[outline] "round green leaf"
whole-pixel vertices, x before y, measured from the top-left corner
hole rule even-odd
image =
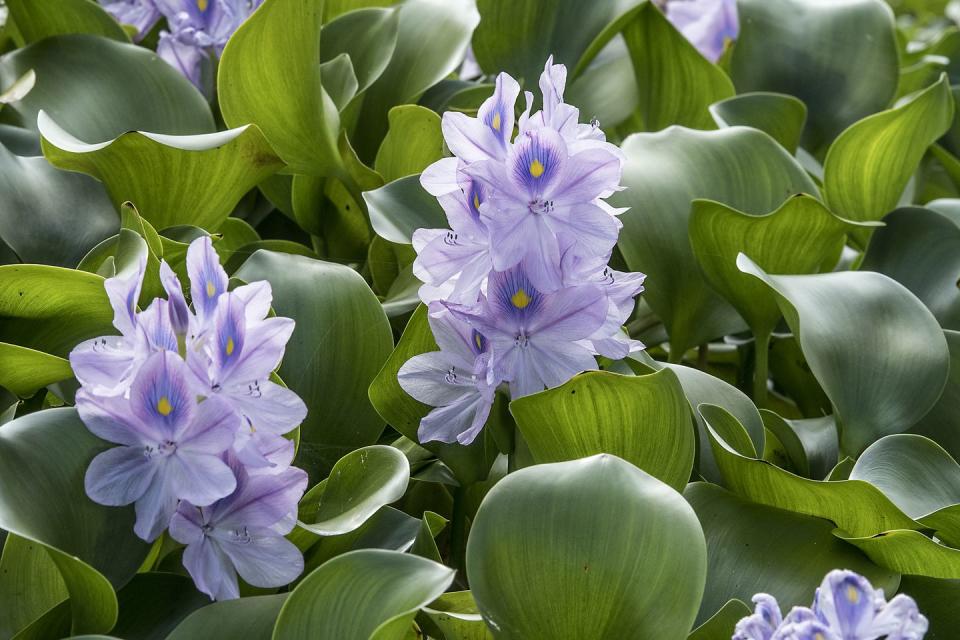
[[[205,640],[234,640],[241,637],[245,640],[271,640],[275,622],[281,608],[287,597],[287,593],[286,594],[246,597],[241,599],[217,602],[196,610],[180,622],[174,630],[167,636],[167,640],[195,640],[201,638]]]
[[[769,136],[753,129],[738,127],[708,132],[672,127],[656,134],[637,134],[625,139],[622,149],[626,157],[622,182],[627,188],[609,199],[614,206],[632,208],[620,218],[624,224],[618,245],[630,269],[648,274],[644,298],[663,321],[668,331],[673,357],[677,360],[686,349],[738,330],[743,326],[735,311],[710,289],[699,269],[690,244],[688,225],[691,204],[694,199],[711,199],[750,214],[765,214],[779,207],[787,197],[797,193],[817,194],[817,188],[799,164]]]
[[[389,323],[376,297],[359,274],[348,267],[293,255],[260,250],[253,254],[234,275],[245,281],[268,280],[273,288],[273,307],[278,315],[294,318],[297,323],[278,373],[287,385],[304,399],[310,411],[301,427],[301,440],[297,464],[310,472],[312,477],[323,477],[345,453],[375,442],[383,429],[383,423],[367,398],[367,388],[390,354],[392,339]]]
[[[807,107],[802,101],[790,95],[770,92],[754,92],[739,95],[715,103],[710,106],[710,112],[717,124],[722,127],[737,126],[746,126],[755,128],[765,132],[791,153],[796,153],[807,118]]]
[[[11,119],[21,126],[36,130],[38,111],[44,110],[65,129],[84,140],[110,140],[128,131],[142,130],[171,135],[189,135],[213,131],[215,127],[208,103],[192,84],[170,65],[145,48],[89,35],[75,35],[51,37],[0,57],[0,86],[7,86],[32,68],[37,75],[36,85],[23,99],[4,108],[4,120]]]
[[[960,412],[956,412],[956,407],[960,406],[960,332],[954,331],[944,331],[949,348],[950,356],[950,372],[947,384],[941,397],[931,410],[909,431],[931,438],[951,454],[955,459],[960,458]]]
[[[835,407],[841,434],[841,448],[844,453],[856,455],[881,436],[904,431],[921,419],[939,399],[949,374],[949,354],[942,330],[930,311],[903,286],[887,277],[873,272],[841,272],[813,275],[785,276],[769,275],[743,254],[737,258],[737,268],[762,280],[777,294],[777,302],[799,343],[814,374]]]
[[[865,221],[878,220],[896,207],[901,195],[927,149],[932,144],[949,129],[954,113],[954,103],[948,79],[945,73],[939,81],[901,106],[869,117],[855,124],[841,134],[831,146],[824,164],[824,191],[827,204],[836,213],[852,220]]]
[[[698,200],[693,203],[689,226],[690,242],[695,256],[708,283],[738,310],[756,336],[767,339],[781,316],[775,297],[766,285],[737,268],[737,254],[743,252],[768,273],[801,274],[831,270],[838,261],[850,225],[834,215],[814,198],[800,194],[788,200],[776,211],[762,216],[750,215],[713,201]]]
[[[50,384],[71,378],[73,374],[70,364],[66,359],[24,347],[0,342],[0,385],[21,397],[31,396],[37,390]]]
[[[444,144],[440,117],[432,110],[416,105],[404,105],[392,108],[388,114],[389,130],[377,154],[374,169],[388,182],[413,174],[419,174],[428,166],[443,156]]]
[[[70,172],[57,170],[43,158],[16,156],[0,144],[0,237],[16,254],[22,262],[70,267],[76,266],[87,252],[117,230],[118,217],[102,185],[89,177]]]
[[[886,108],[894,96],[898,83],[899,67],[893,15],[885,3],[874,0],[849,0],[842,2],[825,2],[821,0],[738,0],[740,30],[730,63],[731,75],[739,93],[770,91],[796,96],[806,104],[809,112],[808,125],[804,132],[804,147],[813,152],[825,148],[840,132],[861,118]]]
[[[349,56],[357,83],[356,93],[364,92],[385,70],[396,46],[399,20],[398,12],[394,9],[369,8],[352,11],[340,16],[324,25],[321,32],[320,51],[321,62],[327,62],[345,53]],[[326,6],[328,10],[331,3],[327,2]]]
[[[862,269],[882,273],[901,283],[922,300],[945,328],[960,329],[960,289],[957,285],[957,275],[960,271],[960,217],[955,221],[940,213],[927,208],[906,207],[897,209],[883,218],[885,226],[875,230],[861,265]]]
[[[358,528],[382,507],[400,499],[406,490],[410,474],[410,465],[401,451],[389,446],[375,445],[362,448],[347,454],[334,465],[327,480],[307,493],[301,501],[299,511],[300,527],[320,536],[334,536],[350,532]]]
[[[833,526],[830,522],[746,501],[715,485],[704,483],[692,483],[683,493],[699,517],[707,543],[707,585],[697,621],[705,621],[733,597],[748,602],[753,595],[760,592],[774,595],[785,612],[794,606],[810,606],[816,589],[830,570],[838,568],[850,569],[867,577],[875,588],[883,588],[888,595],[894,593],[899,580],[899,574],[876,566],[855,549],[832,536]],[[727,639],[732,633],[732,626],[727,629]]]
[[[656,637],[664,640],[683,639],[690,630],[703,592],[706,558],[703,535],[692,509],[673,489],[619,458],[603,454],[579,460],[532,466],[507,475],[490,490],[476,514],[467,547],[467,572],[476,602],[497,638],[597,639],[627,637]]]
[[[69,595],[59,570],[47,551],[45,546],[11,533],[7,534],[0,564],[0,636],[10,638],[48,611],[67,599]]]
[[[258,125],[276,152],[294,172],[314,175],[329,175],[343,170],[337,146],[340,125],[337,108],[322,86],[319,64],[322,3],[305,0],[267,0],[234,33],[223,52],[218,69],[218,93],[224,120],[229,127],[238,127],[251,123]]]
[[[413,232],[420,228],[445,228],[447,224],[444,212],[435,197],[426,192],[420,184],[420,175],[411,175],[394,181],[374,190],[363,192],[363,198],[369,208],[371,223],[375,232],[381,237],[392,242],[411,245]]]
[[[676,374],[667,369],[643,376],[626,376],[605,372],[588,372],[575,377],[561,386],[515,400],[509,406],[536,464],[577,459],[600,453],[612,454],[629,462],[679,491],[687,484],[693,467],[696,443],[689,407]]]
[[[406,637],[416,613],[443,593],[453,580],[454,571],[435,562],[414,555],[382,550],[358,550],[336,557],[313,572],[296,587],[283,605],[274,631],[273,640],[313,640],[318,637],[342,640],[401,640]]]
[[[242,197],[261,181],[284,166],[257,127],[250,125],[222,132],[193,136],[172,136],[133,131],[107,142],[88,144],[76,139],[41,110],[38,121],[45,156],[54,165],[67,170],[87,173],[104,183],[116,207],[127,201],[135,203],[141,215],[157,228],[186,224],[215,229],[223,223]]]

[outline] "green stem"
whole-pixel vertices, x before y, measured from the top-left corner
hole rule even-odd
[[[753,383],[753,401],[758,407],[762,407],[766,403],[768,390],[767,391],[768,373],[768,359],[771,333],[768,329],[755,333],[754,355],[755,361]]]

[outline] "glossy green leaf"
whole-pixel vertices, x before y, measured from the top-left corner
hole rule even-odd
[[[44,546],[33,541],[13,534],[8,534],[3,547],[3,553],[0,559],[0,637],[9,638],[51,609],[67,599],[69,595],[59,570]]]
[[[960,546],[960,465],[941,447],[928,438],[913,434],[897,434],[882,438],[866,449],[858,459],[850,474],[850,478],[868,482],[878,488],[907,515],[936,532],[938,538],[954,546]]]
[[[129,42],[130,38],[119,24],[102,7],[92,0],[47,0],[42,4],[28,0],[9,0],[5,3],[16,26],[18,32],[27,44],[41,40],[48,37],[76,33],[83,33],[102,36],[122,42]]]
[[[407,244],[411,244],[413,232],[420,228],[445,228],[447,224],[445,215],[436,198],[425,191],[420,184],[420,175],[410,175],[387,184],[378,189],[364,192],[363,197],[369,210],[371,223],[375,232],[381,237],[392,242]]]
[[[944,334],[948,344],[950,355],[950,372],[947,384],[941,397],[931,410],[909,431],[931,438],[951,454],[956,459],[960,458],[960,414],[955,410],[960,404],[960,332],[954,331],[945,331]]]
[[[305,400],[310,411],[301,428],[301,443],[296,463],[310,472],[313,477],[321,477],[347,452],[375,442],[383,429],[383,424],[367,397],[367,388],[389,355],[393,343],[388,321],[376,297],[359,274],[347,267],[304,257],[258,250],[234,275],[244,281],[269,280],[273,290],[273,307],[278,315],[294,318],[297,323],[278,373],[285,383]]]
[[[377,154],[374,169],[388,182],[413,174],[419,174],[428,166],[443,156],[444,144],[440,117],[429,109],[416,105],[405,105],[392,108],[388,114],[389,130]]]
[[[370,386],[369,393],[370,400],[382,418],[396,430],[414,442],[418,442],[417,431],[421,420],[432,408],[413,399],[400,386],[397,380],[399,369],[410,357],[438,349],[427,320],[427,308],[421,305],[411,317],[396,348]],[[419,443],[434,453],[452,469],[461,483],[468,484],[485,480],[498,451],[486,433],[468,446],[435,442]]]
[[[417,611],[437,598],[453,581],[454,571],[432,561],[413,555],[381,550],[360,550],[341,555],[329,561],[309,575],[294,589],[283,606],[276,624],[273,640],[311,640],[320,637],[342,640],[401,640],[406,637]]]
[[[960,329],[960,289],[957,285],[957,275],[960,271],[960,219],[954,221],[938,212],[918,207],[905,207],[896,210],[884,217],[885,226],[875,231],[861,265],[862,269],[880,272],[901,283],[922,300],[945,328]]]
[[[840,428],[841,451],[855,456],[881,436],[904,431],[921,419],[939,399],[949,374],[949,354],[942,330],[929,310],[903,286],[883,275],[871,272],[841,272],[813,275],[787,276],[769,275],[743,254],[737,258],[737,267],[761,280],[777,293],[777,302],[800,345],[814,374],[833,403]]]
[[[331,60],[320,64],[320,71],[323,81],[323,87],[339,112],[342,111],[358,91],[358,82],[348,54],[340,54]]]
[[[875,588],[883,588],[889,595],[895,592],[899,577],[897,573],[876,566],[855,549],[832,536],[833,525],[827,521],[761,505],[743,499],[715,485],[704,483],[693,483],[683,492],[699,518],[707,543],[707,585],[697,621],[704,622],[733,597],[748,603],[755,593],[767,593],[776,597],[784,612],[795,606],[810,606],[816,589],[829,571],[840,567],[856,571],[869,579]],[[732,636],[732,626],[725,637]]]
[[[807,118],[807,106],[800,100],[791,95],[769,92],[755,92],[738,95],[710,105],[710,112],[717,124],[722,127],[737,126],[746,126],[755,128],[767,133],[789,152],[796,153]]]
[[[44,154],[51,163],[61,168],[88,174],[103,182],[116,206],[128,201],[135,203],[141,215],[157,228],[186,224],[210,228],[218,228],[246,193],[264,179],[284,166],[256,126],[247,126],[223,132],[194,136],[170,136],[141,132],[131,132],[107,142],[88,144],[75,138],[41,110],[39,124]]]
[[[92,457],[107,448],[104,443],[89,433],[72,408],[42,410],[5,424],[0,432],[0,527],[20,537],[43,545],[60,572],[71,600],[72,633],[107,633],[114,625],[117,615],[117,602],[114,588],[125,584],[135,573],[147,554],[148,546],[133,534],[133,509],[105,507],[92,502],[85,494],[83,476]]]
[[[695,201],[690,216],[690,241],[695,256],[708,283],[736,308],[756,335],[765,340],[769,337],[781,315],[774,295],[766,285],[737,268],[737,254],[743,252],[768,273],[804,274],[831,270],[837,263],[850,225],[835,216],[815,198],[801,195],[788,200],[776,211],[763,216],[750,215],[716,202],[701,200]]]
[[[588,50],[593,41],[613,21],[637,4],[639,0],[603,0],[587,4],[576,0],[556,0],[549,2],[526,0],[505,3],[494,0],[478,0],[477,5],[481,18],[472,42],[477,61],[488,75],[506,71],[521,81],[527,89],[534,90],[547,58],[553,54],[555,63],[565,64],[571,71]]]
[[[364,124],[358,128],[351,139],[360,158],[371,162],[388,127],[388,112],[393,106],[414,102],[425,91],[455,70],[461,62],[479,18],[472,0],[446,0],[440,3],[433,0],[407,0],[397,8],[398,18],[397,40],[390,62],[377,79],[368,89],[358,110],[357,121]]]
[[[0,105],[8,104],[20,100],[32,90],[36,82],[36,75],[34,71],[30,69],[1,92],[0,93]]]
[[[892,13],[884,3],[873,0],[851,0],[836,3],[813,0],[739,0],[738,5],[740,30],[730,63],[731,74],[738,93],[770,91],[796,96],[808,107],[808,124],[804,132],[803,145],[812,152],[824,149],[839,133],[858,120],[887,107],[895,95],[899,73],[898,54]]]
[[[686,38],[673,26],[652,2],[644,2],[632,12],[622,31],[633,67],[638,94],[637,120],[645,131],[658,131],[675,124],[698,129],[716,129],[708,109],[711,104],[734,95],[733,84],[724,72],[702,56]]]
[[[339,535],[319,538],[311,534],[294,532],[292,540],[302,548],[307,547],[305,554],[305,575],[332,558],[354,550],[363,549],[381,549],[405,552],[411,548],[420,532],[422,521],[392,507],[386,506],[376,512],[359,527],[348,533]],[[304,498],[309,499],[309,494]]]
[[[712,616],[698,627],[688,636],[688,640],[727,640],[738,621],[750,615],[752,611],[743,601],[736,599],[731,599]]]
[[[300,527],[320,536],[334,536],[350,532],[358,528],[382,507],[401,498],[406,490],[410,474],[410,466],[405,456],[396,448],[380,445],[373,445],[356,450],[341,458],[333,467],[321,491],[311,490],[302,499],[299,512]]]
[[[0,239],[10,247],[23,262],[70,267],[74,267],[88,251],[116,230],[118,225],[117,215],[103,187],[90,177],[55,169],[43,158],[27,158],[14,155],[0,144]]]
[[[687,484],[694,462],[696,439],[686,398],[676,374],[666,369],[644,376],[626,376],[605,372],[588,372],[575,377],[561,386],[515,400],[509,406],[536,464],[577,459],[600,453],[612,454],[629,462],[679,491]]]
[[[878,220],[896,207],[903,191],[928,147],[948,130],[953,119],[954,104],[948,80],[945,74],[938,82],[895,109],[876,114],[858,122],[842,133],[831,146],[824,164],[824,188],[826,203],[836,213],[849,219],[863,221]]]
[[[960,597],[960,580],[941,580],[917,576],[906,575],[902,578],[900,591],[911,596],[917,603],[919,610],[929,619],[930,627],[926,636],[925,640],[949,640],[954,634],[960,621],[960,609],[955,605]]]
[[[622,184],[628,188],[608,199],[615,206],[632,208],[620,218],[624,224],[618,245],[630,269],[648,274],[644,298],[664,323],[670,336],[671,352],[676,360],[688,348],[738,330],[743,326],[735,311],[711,290],[697,266],[689,240],[688,223],[692,200],[711,199],[750,214],[765,214],[779,207],[788,197],[797,193],[817,194],[817,188],[797,162],[768,135],[742,126],[707,133],[677,127],[653,134],[637,134],[626,139],[622,147],[626,156]]]
[[[95,336],[113,333],[112,323],[113,313],[103,287],[103,278],[97,275],[56,267],[37,265],[2,265],[0,269],[0,340],[64,358],[79,342]]]
[[[0,343],[0,385],[21,397],[27,397],[46,385],[71,378],[73,373],[69,363],[66,359],[16,345]]]
[[[342,54],[348,54],[358,84],[357,93],[365,91],[385,70],[396,46],[399,15],[396,9],[363,8],[340,16],[324,25],[321,32],[320,53],[321,62],[327,62]],[[335,0],[326,2],[327,11]]]
[[[708,424],[713,452],[727,488],[736,494],[760,504],[830,520],[838,527],[857,535],[869,535],[893,529],[918,529],[923,528],[903,512],[877,488],[870,484],[859,480],[819,481],[800,477],[757,457],[755,453],[744,446],[747,437],[742,427],[732,415],[721,407],[705,404],[700,406],[700,412]]]
[[[238,127],[251,123],[257,124],[275,151],[294,172],[314,175],[328,175],[343,171],[337,145],[340,124],[337,108],[322,86],[319,64],[322,3],[305,0],[266,0],[229,40],[220,60],[217,87],[224,120],[229,127]]]
[[[276,595],[256,596],[210,604],[193,612],[187,617],[167,636],[167,640],[194,640],[200,638],[207,640],[234,640],[241,637],[245,640],[271,640],[274,624],[281,608],[287,597],[287,593]]]
[[[690,506],[671,488],[619,458],[603,454],[580,460],[532,466],[509,474],[489,491],[476,515],[467,546],[467,572],[476,602],[498,638],[530,638],[535,637],[595,639],[617,637],[684,638],[692,626],[703,590],[707,562],[702,531]]]
[[[142,130],[171,135],[189,135],[209,132],[215,129],[209,105],[197,89],[176,70],[145,48],[89,35],[67,35],[48,38],[0,57],[0,86],[7,86],[32,68],[37,73],[36,85],[22,100],[4,107],[4,119],[36,131],[38,111],[44,110],[65,129],[82,140],[110,140],[128,131]]]
[[[937,543],[922,533],[912,530],[900,530],[888,531],[869,537],[854,537],[839,530],[834,532],[835,536],[859,549],[872,561],[878,565],[900,573],[918,575],[933,578],[960,579],[960,550]]]

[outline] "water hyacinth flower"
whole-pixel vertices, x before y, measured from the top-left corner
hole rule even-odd
[[[283,586],[295,579],[302,572],[304,563],[301,551],[284,537],[295,526],[297,505],[306,488],[308,475],[300,469],[289,468],[276,475],[252,475],[236,464],[237,488],[232,495],[208,507],[198,506],[187,501],[182,501],[170,525],[170,534],[177,541],[187,545],[183,556],[184,564],[199,590],[218,600],[239,598],[238,574],[250,585],[266,588]]]
[[[221,456],[233,443],[237,419],[230,406],[216,398],[197,403],[197,393],[190,385],[185,363],[174,353],[167,351],[154,354],[138,373],[131,388],[129,402],[115,397],[99,397],[80,391],[77,395],[77,410],[88,428],[101,438],[121,445],[98,455],[90,464],[85,479],[87,493],[95,502],[116,507],[135,502],[137,518],[135,532],[143,539],[153,542],[167,526],[181,498],[197,504],[208,505],[234,491],[237,482]]]
[[[490,355],[488,341],[467,323],[460,320],[439,304],[430,305],[429,324],[441,351],[416,355],[403,365],[398,374],[399,383],[406,393],[421,402],[436,407],[421,422],[418,433],[421,442],[437,440],[442,442],[468,444],[473,441],[485,424],[493,402],[496,385],[487,380],[487,367]]]
[[[767,594],[758,594],[752,599],[756,605],[755,613],[737,622],[732,640],[876,640],[882,638],[889,640],[921,640],[928,629],[928,621],[919,611],[914,600],[907,595],[899,594],[889,601],[885,599],[883,590],[875,590],[866,578],[850,570],[834,570],[827,575],[817,590],[811,607],[794,607],[784,618],[775,598]]]
[[[667,18],[698,50],[706,58],[712,62],[719,60],[729,41],[736,39],[739,32],[739,23],[737,11],[736,0],[667,0],[665,4]]]
[[[421,186],[440,201],[450,228],[415,230],[413,274],[423,282],[418,295],[429,307],[430,325],[441,351],[412,357],[398,372],[399,383],[409,395],[435,408],[420,421],[419,439],[470,444],[483,428],[497,388],[503,382],[514,399],[562,384],[578,373],[597,368],[596,355],[620,359],[644,346],[622,330],[634,309],[636,296],[643,290],[643,274],[617,272],[607,266],[622,225],[616,216],[622,212],[604,201],[619,189],[624,155],[607,141],[597,122],[580,123],[578,109],[564,102],[566,68],[549,58],[539,79],[543,108],[533,112],[533,94],[525,92],[526,109],[517,119],[514,114],[520,85],[506,73],[499,74],[493,95],[482,104],[475,119],[454,111],[443,114],[442,126],[445,140],[454,157],[441,159],[422,171]]]
[[[189,547],[183,558],[200,589],[217,599],[238,597],[237,574],[254,585],[275,587],[288,583],[299,574],[304,563],[299,551],[282,537],[295,525],[296,507],[306,485],[306,473],[291,466],[295,443],[283,436],[304,420],[308,409],[294,392],[269,379],[281,360],[295,323],[287,318],[269,317],[273,294],[268,282],[255,282],[227,291],[228,279],[209,237],[200,237],[189,245],[186,260],[192,305],[188,303],[178,276],[168,264],[160,262],[159,277],[167,297],[153,300],[143,312],[137,310],[146,264],[142,259],[131,274],[108,279],[104,284],[115,313],[114,324],[121,336],[103,336],[78,345],[69,356],[82,389],[77,392],[77,410],[91,432],[118,446],[95,457],[86,473],[87,495],[100,504],[119,506],[134,503],[137,515],[136,534],[152,541],[176,521],[178,538]]]
[[[606,300],[598,287],[587,285],[570,287],[551,293],[542,293],[534,285],[521,267],[504,272],[495,272],[491,277],[487,297],[476,310],[448,304],[453,314],[477,330],[490,345],[491,353],[489,378],[493,382],[508,381],[512,398],[519,398],[565,382],[578,373],[597,368],[592,352],[577,342],[591,336],[605,321],[607,310]]]

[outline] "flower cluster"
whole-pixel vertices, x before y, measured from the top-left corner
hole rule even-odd
[[[617,147],[607,142],[597,122],[580,123],[578,109],[562,101],[567,70],[549,59],[541,77],[542,109],[532,113],[533,94],[526,92],[526,110],[516,119],[515,104],[521,90],[516,80],[503,72],[497,77],[494,95],[482,104],[475,118],[454,111],[443,114],[443,136],[454,157],[440,160],[423,171],[420,183],[441,202],[451,229],[417,229],[412,241],[417,254],[412,270],[423,283],[419,297],[429,305],[429,320],[440,351],[415,356],[400,369],[399,382],[409,395],[436,408],[420,422],[419,440],[472,443],[487,419],[496,388],[506,382],[513,399],[560,385],[579,372],[596,368],[596,354],[619,360],[644,345],[630,339],[621,327],[633,312],[635,296],[642,291],[643,274],[617,272],[607,266],[621,229],[620,213],[603,200],[620,189],[623,156]]]
[[[295,526],[298,502],[306,488],[307,474],[292,465],[294,443],[282,435],[294,429],[306,416],[306,406],[295,393],[270,380],[295,326],[291,318],[268,317],[273,296],[268,282],[257,282],[227,291],[228,279],[207,236],[193,241],[186,252],[193,310],[187,303],[177,275],[164,261],[160,265],[160,279],[168,297],[155,299],[144,311],[136,311],[147,262],[141,260],[135,274],[107,279],[104,285],[115,315],[113,324],[121,335],[100,337],[80,343],[70,354],[70,363],[81,386],[75,402],[82,420],[95,435],[118,445],[94,457],[85,475],[86,493],[97,503],[113,506],[135,504],[137,536],[152,542],[169,526],[170,536],[186,545],[182,561],[200,590],[217,599],[239,597],[237,574],[256,587],[276,587],[289,583],[302,571],[303,559],[297,548],[283,537]]]
[[[729,41],[736,39],[739,32],[739,24],[736,0],[661,0],[660,4],[665,8],[666,18],[699,50],[702,55],[712,62],[718,61],[726,48]]]
[[[208,59],[212,51],[218,58],[230,36],[259,5],[263,0],[99,0],[105,9],[122,23],[131,25],[137,30],[136,39],[142,39],[162,17],[166,18],[169,31],[162,31],[157,48],[158,55],[177,69],[197,87],[203,89],[201,74],[203,60]]]
[[[874,590],[867,578],[848,570],[834,570],[827,575],[815,594],[812,607],[794,607],[784,619],[776,599],[766,594],[758,594],[752,599],[756,604],[755,614],[738,621],[732,640],[875,640],[883,637],[889,640],[921,640],[928,629],[928,620],[919,613],[915,600],[901,593],[887,602],[882,589]]]

